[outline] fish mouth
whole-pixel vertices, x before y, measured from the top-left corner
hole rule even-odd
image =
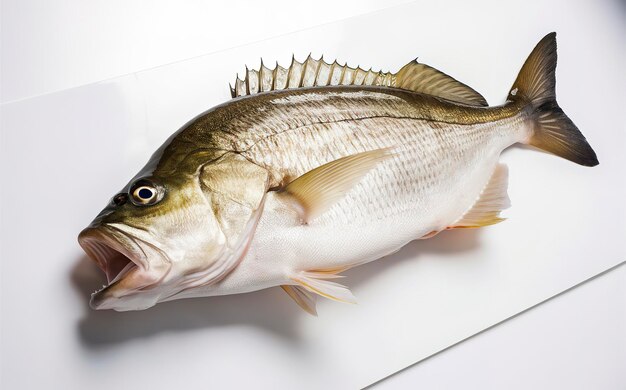
[[[137,243],[134,239],[121,232],[101,226],[96,228],[91,227],[87,228],[80,233],[78,239],[80,245],[86,253],[98,266],[105,273],[107,280],[107,284],[92,294],[91,307],[98,309],[94,305],[104,297],[106,292],[121,281],[135,269],[147,269],[147,260],[145,255]]]

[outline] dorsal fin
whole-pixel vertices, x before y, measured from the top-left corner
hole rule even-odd
[[[476,106],[487,106],[486,100],[477,92],[468,86],[441,72],[425,64],[421,64],[414,60],[403,67],[396,73],[366,70],[359,67],[353,68],[346,64],[342,65],[335,61],[331,63],[325,62],[323,58],[316,60],[309,55],[305,61],[299,63],[293,56],[291,64],[287,69],[276,64],[274,69],[267,68],[262,61],[259,70],[249,70],[246,66],[246,72],[243,80],[237,76],[234,87],[230,86],[232,98],[270,91],[306,87],[348,85],[363,85],[380,86],[403,89],[439,97],[460,103]]]
[[[246,66],[246,72],[243,80],[237,76],[234,87],[230,86],[232,98],[268,91],[318,86],[351,85],[362,85],[393,86],[395,76],[390,72],[364,70],[360,68],[351,68],[346,64],[342,65],[335,61],[331,63],[324,62],[323,57],[316,61],[309,55],[304,62],[298,62],[293,56],[291,64],[287,69],[276,63],[274,69],[267,68],[262,61],[259,70],[249,70]]]
[[[441,97],[453,101],[474,106],[489,106],[483,96],[470,87],[464,84],[436,69],[424,64],[418,63],[417,60],[413,60],[398,71],[395,75],[395,87],[414,91],[426,94]]]

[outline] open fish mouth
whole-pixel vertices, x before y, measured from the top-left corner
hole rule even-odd
[[[132,271],[138,268],[145,269],[147,263],[144,253],[136,242],[125,234],[118,231],[104,227],[98,227],[96,228],[88,228],[82,231],[78,238],[79,243],[88,256],[94,261],[105,274],[107,279],[107,284],[100,289],[93,293],[98,294],[112,286],[121,280]]]

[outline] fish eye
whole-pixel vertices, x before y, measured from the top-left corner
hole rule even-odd
[[[144,181],[140,181],[131,187],[130,193],[133,204],[140,206],[148,205],[152,205],[158,202],[162,196],[162,191],[158,188],[152,184]]]

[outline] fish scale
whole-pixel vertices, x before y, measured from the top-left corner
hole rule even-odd
[[[370,103],[381,95],[380,91],[373,92],[369,98],[366,90],[344,91],[342,97],[334,91],[329,99],[323,100],[323,92],[315,91],[297,96],[303,105],[308,101],[314,102],[305,116],[319,118],[318,112],[325,112],[324,117],[328,122],[289,127],[271,126],[276,123],[284,123],[282,119],[293,111],[301,112],[299,107],[291,107],[287,114],[270,101],[264,112],[265,117],[258,126],[269,134],[256,142],[242,153],[250,160],[272,171],[278,171],[277,176],[297,177],[317,166],[347,155],[384,147],[402,147],[402,156],[384,171],[374,170],[371,180],[360,183],[361,191],[353,191],[318,221],[333,220],[342,223],[361,221],[353,210],[369,215],[370,210],[351,206],[352,194],[367,194],[375,199],[396,199],[392,191],[402,191],[404,204],[417,204],[423,193],[434,187],[441,178],[458,172],[467,161],[462,161],[462,155],[475,153],[480,148],[491,147],[485,141],[494,138],[493,126],[453,125],[417,119],[393,118],[407,103],[391,94],[382,103],[369,110]],[[381,217],[399,208],[383,204],[369,202],[375,215]],[[362,195],[358,200],[361,205],[367,201],[366,195]],[[388,189],[386,193],[375,193],[379,188]],[[502,133],[511,137],[513,133],[506,130]],[[503,125],[499,127],[508,130],[510,126]],[[270,116],[274,111],[278,111],[275,117]],[[413,112],[414,117],[419,118],[418,113]],[[456,165],[449,160],[452,156]],[[277,100],[285,99],[278,95]]]
[[[429,126],[429,122],[403,119],[390,122],[387,118],[386,123],[366,127],[387,130],[393,137],[379,137],[386,140],[384,147],[400,139],[404,140],[402,151],[370,172],[338,202],[322,215],[303,227],[291,216],[267,210],[261,221],[249,254],[232,276],[221,284],[198,293],[206,294],[213,290],[236,292],[246,292],[249,287],[238,280],[250,266],[267,277],[266,283],[270,285],[285,277],[282,272],[275,273],[286,266],[294,270],[352,267],[394,252],[410,241],[433,230],[440,230],[460,219],[478,198],[490,176],[501,150],[524,133],[517,119],[504,120],[495,127],[510,138],[505,142],[499,137],[492,138],[484,135],[494,131],[493,124],[468,125],[449,127]],[[342,122],[341,126],[331,128],[336,134],[350,122]],[[327,161],[313,158],[313,164],[321,165]],[[340,148],[342,153],[353,153],[353,149]],[[366,149],[382,145],[366,144],[362,147]],[[300,150],[290,149],[297,156]],[[279,260],[272,254],[281,253]],[[352,133],[344,130],[344,135]]]

